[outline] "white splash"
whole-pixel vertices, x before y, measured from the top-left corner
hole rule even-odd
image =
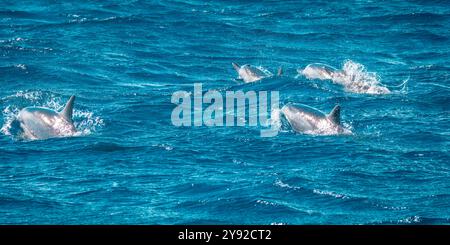
[[[74,109],[74,124],[77,130],[77,131],[74,136],[81,136],[88,135],[94,132],[100,127],[104,126],[104,120],[98,116],[94,115],[94,113],[90,111]]]
[[[257,66],[256,68],[263,72],[264,73],[266,77],[273,77],[271,76],[275,75],[266,68],[262,66]]]
[[[349,60],[344,63],[342,70],[342,73],[336,73],[337,75],[333,77],[332,81],[339,84],[342,84],[348,91],[357,93],[378,94],[388,94],[392,92],[385,86],[380,83],[380,80],[375,72],[368,72],[362,64]]]
[[[278,109],[272,109],[270,118],[269,122],[272,128],[273,129],[278,131],[280,130],[282,126],[281,113],[282,113],[280,109],[276,108]]]

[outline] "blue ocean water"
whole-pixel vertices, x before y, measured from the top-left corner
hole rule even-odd
[[[0,4],[0,126],[0,224],[392,224],[450,224],[450,4],[446,1],[205,1],[103,1],[77,2],[3,0]],[[349,135],[303,135],[284,126],[276,137],[264,138],[259,135],[260,127],[174,127],[170,119],[175,105],[171,103],[172,93],[179,90],[192,91],[194,83],[203,83],[203,90],[278,90],[281,104],[302,103],[328,113],[337,103],[342,107],[342,120],[353,133]],[[28,141],[14,134],[14,119],[20,109],[29,106],[43,106],[61,110],[70,95],[77,95],[74,120],[80,136]],[[341,68],[347,61],[363,66],[394,92],[387,94],[355,93],[329,81],[310,80],[296,73],[310,63],[322,63]],[[261,66],[273,72],[282,65],[284,76],[266,79],[254,84],[245,84],[238,80],[231,62]]]

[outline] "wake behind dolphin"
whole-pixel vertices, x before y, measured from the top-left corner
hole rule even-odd
[[[282,113],[289,123],[294,131],[305,134],[322,135],[350,134],[351,134],[351,131],[342,126],[340,118],[340,111],[341,109],[339,105],[336,105],[331,112],[327,115],[313,108],[306,106],[301,107],[290,105],[284,105],[281,110]]]
[[[75,96],[71,96],[63,110],[61,112],[57,112],[48,108],[40,107],[26,107],[19,112],[17,119],[20,124],[20,127],[23,131],[23,137],[27,139],[44,139],[56,137],[71,136],[77,132],[72,119]]]
[[[334,83],[344,86],[347,91],[356,93],[377,94],[388,94],[392,92],[385,86],[380,83],[378,78],[375,73],[369,72],[366,71],[364,65],[349,60],[344,63],[342,70],[338,70],[328,65],[317,63],[310,64],[303,69],[298,69],[298,72],[309,79],[330,80]]]

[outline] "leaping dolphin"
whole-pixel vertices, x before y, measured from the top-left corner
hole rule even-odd
[[[264,71],[261,69],[251,65],[247,64],[241,66],[238,64],[233,62],[232,64],[239,76],[245,83],[249,83],[258,81],[264,78],[265,78],[273,76],[270,72]],[[277,75],[281,77],[282,71],[281,66],[278,70]]]
[[[340,106],[336,105],[330,113],[326,115],[310,107],[306,106],[302,108],[291,105],[286,105],[282,107],[281,111],[291,126],[294,131],[307,134],[329,135],[346,133],[350,133],[350,131],[341,126],[340,115]]]
[[[73,135],[76,131],[72,118],[75,96],[71,96],[63,110],[61,112],[57,112],[51,109],[42,107],[26,107],[20,111],[17,118],[23,131],[25,139],[45,139],[55,137],[68,136]]]

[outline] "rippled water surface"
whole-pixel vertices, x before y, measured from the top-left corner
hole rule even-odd
[[[0,126],[0,224],[237,224],[361,224],[450,223],[450,64],[450,7],[447,1],[313,1],[147,1],[93,1],[88,3],[47,1],[7,1],[0,2]],[[278,90],[281,104],[302,103],[328,113],[337,103],[342,107],[342,121],[353,134],[324,136],[298,134],[284,124],[276,137],[264,138],[259,135],[260,127],[174,127],[170,119],[172,110],[171,95],[178,90],[192,91],[194,82],[202,82],[204,90]],[[76,96],[74,122],[79,134],[73,137],[29,141],[21,138],[14,122],[19,110],[28,106],[42,106],[60,110],[71,94]],[[392,92],[383,94],[361,93],[331,81],[308,79],[296,72],[313,63],[320,63],[341,69],[349,62],[360,68],[351,71],[384,85]],[[284,76],[268,78],[252,85],[239,81],[231,62],[261,66],[275,74],[278,67],[283,67]]]

